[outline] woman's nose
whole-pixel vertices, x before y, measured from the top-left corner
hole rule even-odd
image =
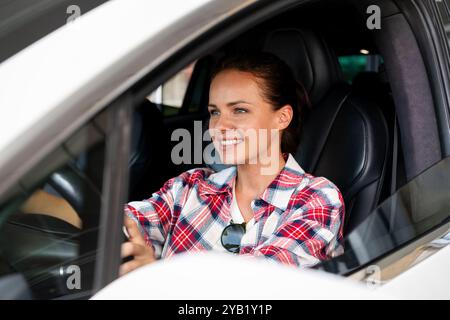
[[[212,123],[214,129],[223,132],[227,131],[225,130],[235,129],[235,126],[231,120],[230,118],[225,115],[221,115]]]

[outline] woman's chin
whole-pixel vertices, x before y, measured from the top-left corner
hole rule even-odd
[[[235,165],[242,164],[246,162],[245,156],[241,156],[231,153],[227,153],[219,152],[219,154],[221,161],[224,165]]]
[[[225,158],[225,159],[221,157],[221,162],[225,165],[237,165],[243,163],[238,160],[240,159],[235,158]]]

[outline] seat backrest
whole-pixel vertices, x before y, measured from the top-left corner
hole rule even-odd
[[[388,161],[388,131],[384,117],[377,105],[365,97],[350,93],[341,100],[326,99],[313,111],[305,126],[304,138],[297,155],[300,163],[307,163],[310,167],[309,172],[316,176],[325,176],[340,188],[346,204],[345,231],[349,232],[362,222],[378,204],[383,186],[386,168]],[[324,118],[333,119],[324,123]],[[334,116],[324,117],[325,114]]]
[[[142,200],[148,198],[163,185],[163,183],[169,179],[171,174],[170,147],[170,137],[167,129],[164,124],[162,114],[155,104],[145,99],[139,106],[137,106],[133,115],[132,140],[129,164],[130,170],[130,181],[129,200]]]
[[[293,28],[275,30],[268,34],[264,42],[263,50],[276,54],[292,68],[298,80],[303,82],[311,97],[312,108],[304,124],[302,141],[295,157],[305,171],[316,176],[324,176],[334,183],[341,191],[346,205],[345,225],[344,232],[348,233],[367,217],[370,212],[377,206],[383,184],[387,161],[389,138],[385,119],[376,102],[368,96],[352,92],[351,87],[343,81],[337,59],[322,37],[312,32]]]
[[[369,97],[378,103],[386,120],[389,134],[390,143],[388,147],[388,160],[384,186],[382,192],[380,202],[389,197],[397,189],[406,183],[406,174],[404,164],[404,159],[402,149],[401,136],[399,130],[399,126],[396,124],[397,120],[396,112],[390,85],[385,71],[384,64],[381,64],[377,72],[371,71],[360,72],[352,81],[352,91],[359,94]],[[391,177],[393,173],[396,177]],[[394,146],[394,140],[397,141]]]

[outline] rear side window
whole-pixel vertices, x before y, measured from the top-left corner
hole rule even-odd
[[[170,79],[157,88],[148,98],[151,102],[157,105],[160,109],[165,117],[173,116],[179,114],[182,107],[183,103],[194,68],[195,62],[180,71]]]
[[[359,73],[367,71],[373,71],[377,72],[380,64],[383,63],[382,57],[380,55],[362,54],[357,55],[351,55],[339,56],[338,59],[340,65],[344,76],[345,81],[351,84],[356,75]]]

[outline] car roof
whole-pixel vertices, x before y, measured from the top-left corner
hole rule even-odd
[[[21,160],[34,157],[36,153],[43,154],[56,146],[46,142],[56,135],[65,136],[96,113],[105,105],[176,51],[214,24],[225,18],[240,8],[255,2],[255,0],[232,0],[228,1],[188,0],[183,1],[167,0],[158,3],[146,0],[116,0],[105,3],[43,38],[0,64],[0,161],[0,179],[11,179],[9,171],[17,169],[11,166],[11,162],[17,162],[20,151],[26,148],[35,148],[34,153],[30,149],[28,154],[20,154]]]

